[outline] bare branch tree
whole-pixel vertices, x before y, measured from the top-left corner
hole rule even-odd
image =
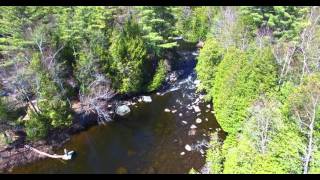
[[[279,110],[279,102],[276,101],[265,97],[262,97],[255,102],[249,110],[250,115],[248,119],[247,123],[245,127],[247,128],[247,133],[253,140],[259,152],[263,153],[263,154],[267,152],[268,143],[269,143],[272,137],[272,135],[276,133],[277,129],[279,129],[282,123],[281,118],[281,113]]]
[[[319,63],[320,65],[320,30],[319,26],[320,14],[320,7],[311,7],[311,10],[307,20],[309,24],[301,31],[299,43],[291,42],[277,42],[274,48],[274,55],[277,61],[280,66],[280,71],[279,84],[283,82],[285,78],[289,79],[291,78],[298,79],[300,84],[305,76],[314,72],[319,72],[320,68]]]
[[[302,55],[303,61],[301,69],[302,69],[302,73],[300,79],[300,83],[306,74],[309,74],[316,71],[320,71],[318,66],[320,59],[320,47],[319,43],[320,43],[319,31],[320,9],[319,7],[312,7],[311,10],[310,14],[308,18],[309,26],[306,27],[303,31],[301,35],[301,42],[299,45],[299,49]]]
[[[307,140],[305,152],[303,156],[303,174],[307,174],[309,170],[309,164],[312,159],[312,155],[314,151],[316,143],[314,140],[315,136],[314,134],[316,123],[316,114],[319,107],[320,101],[320,88],[319,79],[311,79],[307,83],[303,84],[299,87],[298,92],[292,95],[292,110],[296,121],[302,134],[304,134]]]
[[[94,74],[95,80],[90,83],[87,88],[89,92],[84,92],[80,90],[79,95],[81,106],[82,111],[86,112],[86,114],[91,113],[96,113],[98,116],[98,122],[104,124],[105,120],[107,122],[111,120],[110,113],[107,108],[107,104],[111,98],[115,96],[116,94],[111,88],[111,82],[104,76],[100,74]]]

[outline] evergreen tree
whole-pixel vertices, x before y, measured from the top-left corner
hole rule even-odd
[[[142,34],[140,26],[131,19],[127,21],[123,28],[115,30],[113,37],[113,42],[109,50],[112,57],[112,60],[110,77],[112,77],[115,88],[119,90],[119,92],[124,93],[137,92],[141,89],[144,76],[143,75],[142,66],[146,61],[146,49],[144,41],[142,38]]]

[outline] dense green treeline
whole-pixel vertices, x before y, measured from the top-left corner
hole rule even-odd
[[[21,119],[16,122],[25,126],[27,135],[30,139],[39,138],[44,138],[51,129],[67,127],[72,123],[73,116],[72,101],[78,99],[87,111],[93,110],[102,114],[103,118],[107,119],[107,115],[97,106],[99,99],[107,100],[115,93],[128,94],[153,91],[159,88],[163,83],[167,73],[167,68],[164,63],[165,54],[178,45],[173,37],[177,35],[175,26],[177,19],[177,8],[173,7],[1,7],[0,18],[1,27],[0,32],[1,67],[4,72],[14,64],[18,64],[11,71],[17,74],[8,82],[14,90],[20,103],[28,105],[27,115],[29,120],[25,121]],[[6,119],[7,106],[5,100],[1,99],[0,115],[2,120]]]
[[[286,7],[258,7],[220,8],[215,15],[219,20],[212,26],[213,31],[207,31],[207,39],[203,48],[200,52],[196,69],[200,83],[199,90],[207,92],[207,99],[213,101],[216,117],[223,130],[227,132],[227,136],[223,143],[218,139],[216,133],[212,137],[211,147],[207,153],[207,163],[212,173],[319,173],[318,157],[319,151],[319,113],[320,109],[319,102],[319,63],[315,63],[313,58],[319,49],[315,42],[319,39],[319,23],[317,19],[320,12],[318,7]],[[216,33],[220,24],[229,24],[231,29],[227,32]],[[246,32],[245,36],[232,35],[239,32]],[[224,36],[230,32],[231,36]]]
[[[10,83],[1,82],[0,86],[13,89],[15,93],[15,101],[26,106],[27,120],[19,119],[12,120],[8,115],[13,109],[12,97],[0,96],[0,124],[17,125],[24,127],[29,139],[42,139],[52,130],[70,126],[74,114],[72,106],[73,101],[80,101],[81,107],[86,111],[96,111],[101,118],[108,119],[108,114],[98,107],[100,99],[107,100],[115,94],[131,94],[153,91],[161,87],[169,70],[167,66],[168,56],[178,45],[175,37],[182,36],[184,40],[192,42],[204,41],[204,47],[200,49],[196,67],[197,77],[200,81],[198,90],[206,93],[205,99],[213,103],[217,120],[227,135],[223,142],[215,132],[212,136],[206,159],[211,173],[320,173],[320,167],[320,66],[319,59],[320,45],[319,7],[304,7],[282,6],[255,7],[0,7],[0,74]]]

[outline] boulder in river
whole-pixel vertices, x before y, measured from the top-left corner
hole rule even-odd
[[[181,152],[180,154],[181,156],[185,155],[185,152]]]
[[[174,73],[170,74],[169,79],[170,82],[175,82],[178,78],[178,74],[176,72],[172,72]]]
[[[181,113],[179,113],[179,116],[182,117],[184,115]]]
[[[205,107],[210,108],[211,108],[211,105],[209,104]]]
[[[193,108],[195,112],[200,112],[201,111],[199,107],[200,106],[195,106],[194,104]]]
[[[191,151],[192,149],[193,148],[189,145],[187,144],[186,143],[185,148],[187,151]]]
[[[183,124],[187,124],[187,121],[182,121]]]
[[[197,127],[197,126],[193,124],[189,127],[192,129],[196,129]]]
[[[196,129],[192,129],[188,131],[188,135],[190,136],[194,136],[196,133]]]
[[[200,84],[200,80],[195,80],[194,83],[195,85],[199,85]]]
[[[177,110],[173,110],[170,112],[175,113],[177,112]]]
[[[116,114],[117,114],[121,116],[123,116],[129,113],[130,112],[130,108],[126,105],[120,105],[122,106],[118,106],[116,110]]]
[[[197,118],[196,121],[197,124],[199,124],[203,121],[199,118]]]
[[[166,112],[170,112],[170,109],[166,108],[163,110]]]
[[[143,96],[141,97],[143,102],[147,102],[148,103],[152,102],[152,100],[150,96]]]

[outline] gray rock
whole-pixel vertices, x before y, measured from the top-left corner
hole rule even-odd
[[[195,112],[200,112],[201,111],[199,107],[200,106],[195,106],[194,104],[193,108]]]
[[[122,106],[118,106],[116,110],[116,114],[117,114],[121,116],[123,116],[129,113],[130,112],[130,108],[126,105],[120,105]]]
[[[193,124],[189,127],[192,129],[196,129],[197,127],[197,126]]]
[[[143,102],[148,102],[146,103],[152,102],[152,100],[150,96],[143,96],[141,97]]]
[[[192,129],[188,131],[188,135],[190,136],[194,136],[196,134],[196,130],[194,129]]]
[[[186,143],[185,148],[187,151],[191,151],[192,149],[193,148],[189,145],[187,144]]]
[[[199,124],[203,121],[199,118],[197,118],[196,121],[197,124]]]

